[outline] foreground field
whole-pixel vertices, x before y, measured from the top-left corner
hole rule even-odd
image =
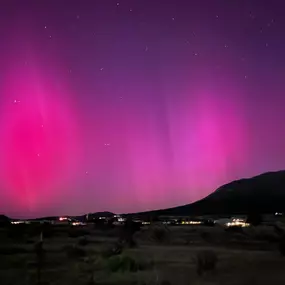
[[[227,231],[220,227],[186,226],[165,228],[161,226],[152,226],[148,228],[143,228],[132,236],[135,242],[131,245],[118,245],[118,238],[125,234],[123,228],[107,229],[97,229],[92,226],[84,228],[71,228],[67,226],[48,229],[45,233],[43,241],[44,254],[40,254],[40,262],[35,245],[39,239],[38,232],[31,228],[19,229],[17,225],[1,231],[0,266],[0,285],[48,284],[52,285],[77,284],[125,285],[134,284],[142,285],[161,284],[187,285],[198,284],[244,285],[255,284],[265,285],[272,284],[285,284],[285,257],[279,252],[280,234],[274,227],[265,226]],[[200,264],[201,257],[207,261],[213,256],[215,257],[214,266],[208,270],[205,266]]]

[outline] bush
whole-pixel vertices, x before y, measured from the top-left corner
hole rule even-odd
[[[106,258],[110,258],[109,257],[121,254],[123,250],[123,246],[122,243],[118,242],[116,243],[111,247],[104,251],[103,250],[102,256]]]
[[[285,237],[281,238],[281,239],[279,243],[279,251],[283,257],[284,255],[285,257]]]
[[[165,227],[155,227],[151,229],[151,239],[159,243],[164,242],[168,239],[169,230]]]
[[[89,241],[85,236],[81,238],[78,240],[78,245],[83,246],[87,246],[85,245],[89,244],[90,241]]]
[[[208,232],[201,232],[200,237],[201,235],[201,237],[204,241],[208,242],[212,241],[212,237],[210,233]]]
[[[253,226],[257,226],[261,224],[262,222],[262,215],[258,212],[253,212],[249,213],[247,217],[247,221],[245,221]]]
[[[13,239],[20,240],[18,239],[23,239],[25,237],[27,230],[27,225],[23,224],[13,225],[15,224],[10,224],[8,227],[7,234],[8,238]]]
[[[84,249],[79,247],[75,245],[70,246],[69,244],[68,246],[64,246],[63,250],[65,251],[69,259],[70,258],[80,258],[86,256],[86,253]]]
[[[52,238],[54,235],[54,231],[53,226],[49,223],[45,223],[42,225],[42,229],[43,237],[46,238]]]
[[[216,269],[216,267],[218,260],[217,256],[215,252],[210,250],[205,250],[197,252],[196,261],[197,271],[198,275],[201,275],[207,271],[212,271]]]
[[[27,253],[30,251],[26,248],[17,246],[7,246],[5,247],[1,247],[0,250],[0,254],[5,255],[11,255],[18,254]]]
[[[133,222],[129,217],[126,221],[125,225],[122,227],[121,228],[120,235],[119,233],[120,238],[119,238],[122,243],[129,247],[135,247],[137,244],[135,240],[134,239],[134,234],[139,231],[140,231],[141,225],[141,223],[139,222]]]
[[[122,255],[116,255],[118,256],[113,256],[108,259],[108,268],[113,272],[121,271],[125,272],[124,271],[134,272],[148,269],[153,266],[150,264],[152,263],[141,262],[143,261],[137,261],[131,257],[130,256]]]
[[[91,233],[87,230],[82,228],[70,228],[68,232],[69,237],[74,238],[76,238],[88,235]]]

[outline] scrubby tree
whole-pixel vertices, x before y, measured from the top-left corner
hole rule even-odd
[[[256,226],[260,225],[262,222],[262,217],[261,213],[257,212],[258,211],[253,211],[249,213],[247,217],[247,223],[252,224],[250,225]]]

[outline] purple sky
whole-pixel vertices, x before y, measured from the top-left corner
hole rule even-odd
[[[263,172],[285,169],[285,113],[284,109],[285,65],[285,21],[284,14],[285,4],[283,0],[251,0],[120,0],[60,1],[2,0],[0,12],[0,112],[0,211],[10,216],[28,216],[74,214],[106,210],[117,212],[130,212],[169,207],[189,203],[206,196],[222,184],[238,178],[249,177]]]

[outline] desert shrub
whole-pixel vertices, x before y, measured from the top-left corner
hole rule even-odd
[[[106,258],[110,258],[109,257],[121,254],[123,251],[123,244],[120,242],[118,242],[116,243],[102,252],[102,256]]]
[[[279,243],[279,251],[283,257],[284,255],[285,257],[285,237],[281,238],[281,239]]]
[[[83,246],[85,246],[91,242],[84,236],[85,237],[81,237],[78,241],[78,245]]]
[[[218,260],[217,256],[215,252],[210,250],[202,250],[204,251],[199,251],[196,256],[196,267],[198,275],[202,275],[204,273],[208,271],[212,271],[216,269],[216,267]]]
[[[125,225],[122,227],[119,236],[120,236],[119,238],[122,243],[129,247],[134,247],[138,245],[134,239],[134,234],[139,231],[140,231],[141,225],[141,223],[132,221],[129,217],[126,221]]]
[[[7,234],[8,238],[13,239],[20,240],[18,239],[23,239],[25,237],[27,230],[27,225],[23,224],[20,224],[16,225],[10,224],[7,229]]]
[[[4,247],[0,247],[0,254],[5,255],[11,255],[18,254],[27,253],[29,252],[28,248],[17,246],[8,246]]]
[[[43,225],[39,223],[32,223],[27,225],[26,226],[26,232],[27,236],[31,238],[39,236],[43,230]]]
[[[249,230],[248,232],[251,238],[255,240],[262,241],[266,241],[270,243],[275,243],[279,241],[280,239],[280,235],[277,235],[279,234],[275,232],[274,227],[263,226],[259,226],[257,227],[249,228]]]
[[[258,234],[255,237],[255,239],[265,241],[272,243],[277,242],[280,240],[280,237],[273,233],[266,232],[262,233],[262,232]]]
[[[72,238],[76,238],[88,235],[91,233],[86,229],[80,228],[70,228],[68,232],[68,236]]]
[[[54,236],[54,232],[53,227],[50,223],[44,223],[41,228],[42,232],[44,238],[52,238]]]
[[[201,236],[202,239],[208,242],[211,241],[212,238],[210,233],[208,232],[201,232],[200,236]]]
[[[277,235],[282,236],[285,234],[285,231],[283,227],[277,223],[276,222],[273,226],[274,231]]]
[[[35,239],[33,238],[26,238],[25,241],[26,244],[34,244],[35,243]]]
[[[165,227],[161,227],[157,226],[150,229],[150,236],[152,240],[159,243],[167,241],[169,237],[169,230]]]
[[[66,245],[68,246],[64,246],[63,249],[66,253],[68,258],[80,258],[86,256],[86,251],[82,248],[76,245]]]
[[[113,272],[122,271],[127,271],[134,272],[148,269],[152,267],[152,264],[150,263],[145,262],[141,261],[138,261],[129,256],[125,255],[116,255],[118,256],[113,256],[108,259],[107,264],[108,268]]]
[[[245,221],[253,226],[257,226],[261,224],[262,222],[262,215],[258,212],[253,212],[249,213],[247,217],[247,221]]]

